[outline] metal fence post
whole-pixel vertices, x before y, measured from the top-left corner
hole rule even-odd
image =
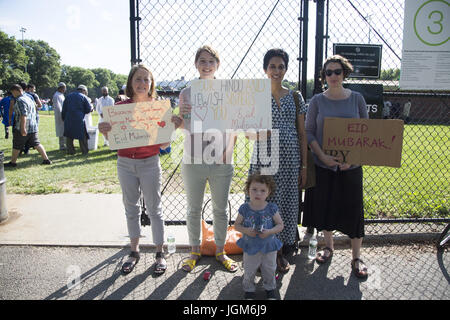
[[[4,158],[4,154],[1,150],[0,153],[0,222],[7,220],[9,216],[7,211],[6,204],[6,179],[4,173],[4,167],[3,162]]]
[[[318,94],[318,93],[322,92],[322,87],[320,79],[320,71],[322,67],[323,60],[324,36],[324,11],[325,7],[324,4],[324,0],[316,0],[316,45],[315,60],[314,83],[314,94]]]

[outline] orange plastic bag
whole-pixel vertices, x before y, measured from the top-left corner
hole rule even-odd
[[[207,256],[215,256],[216,250],[216,246],[214,238],[213,226],[208,224],[202,217],[202,240],[200,248],[201,254]],[[228,254],[242,254],[243,250],[236,243],[238,239],[242,237],[242,233],[236,231],[234,225],[231,225],[231,206],[229,202],[230,220],[227,229],[226,241],[224,247],[224,251]],[[207,204],[211,200],[208,200],[203,207],[202,216]]]
[[[205,220],[202,219],[202,240],[200,250],[202,255],[209,256],[215,256],[216,250],[216,246],[214,238],[213,226],[208,224]],[[236,244],[237,240],[242,237],[242,233],[236,231],[234,226],[228,226],[227,228],[226,243],[225,241],[224,251],[228,254],[242,254],[243,250]]]

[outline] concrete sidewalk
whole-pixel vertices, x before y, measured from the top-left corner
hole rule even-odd
[[[7,245],[43,245],[66,246],[110,246],[119,247],[128,245],[129,240],[121,194],[87,194],[61,194],[39,195],[7,195],[7,204],[9,219],[0,224],[0,244]],[[186,226],[167,226],[165,230],[166,234],[174,234],[178,246],[187,246],[188,242]],[[143,227],[142,246],[153,245],[150,227]],[[164,200],[163,204],[168,202]]]

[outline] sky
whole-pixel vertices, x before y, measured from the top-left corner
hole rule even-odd
[[[130,41],[129,0],[79,0],[75,1],[67,0],[60,1],[56,0],[0,0],[0,11],[2,15],[0,22],[0,30],[14,37],[18,40],[22,39],[21,27],[26,28],[26,32],[23,35],[24,39],[41,40],[45,41],[61,55],[61,64],[86,68],[95,68],[100,67],[110,69],[115,73],[127,75],[131,66]]]
[[[183,1],[167,0],[163,1],[142,1],[141,57],[151,68],[157,81],[179,79],[184,76],[188,80],[196,76],[193,60],[196,48],[207,42],[220,51],[221,61],[218,78],[230,78],[260,27],[276,1],[244,0],[195,0]],[[129,8],[129,0],[15,0],[0,0],[0,30],[19,39],[44,40],[60,54],[62,64],[87,68],[107,68],[116,73],[127,75],[131,66]],[[298,50],[296,46],[298,27],[298,13],[293,8],[293,2],[281,1],[279,5],[256,42],[236,78],[265,78],[261,65],[264,52],[270,47],[277,46],[287,49],[291,58],[292,67],[287,75],[288,80],[296,81],[298,77],[297,66]],[[397,53],[401,55],[402,11],[401,0],[352,0],[365,15],[370,16],[373,24],[387,39],[394,46]],[[368,27],[345,1],[331,2],[336,7],[331,9],[329,55],[333,42],[367,43]],[[314,77],[315,3],[310,1],[308,60],[308,80]],[[384,45],[382,68],[397,67],[399,62]],[[372,32],[372,43],[383,44]],[[27,29],[25,33],[19,32],[22,27]]]

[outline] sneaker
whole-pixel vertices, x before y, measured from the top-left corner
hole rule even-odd
[[[13,167],[13,168],[17,167],[17,164],[15,163],[9,162],[5,164],[4,163],[4,167]]]
[[[52,164],[52,161],[48,159],[47,160],[43,160],[42,165],[48,165]]]
[[[269,290],[267,291],[266,289],[266,294],[267,300],[277,300],[276,295],[276,294],[275,290]]]
[[[245,292],[244,299],[247,300],[255,300],[256,297],[255,292]]]

